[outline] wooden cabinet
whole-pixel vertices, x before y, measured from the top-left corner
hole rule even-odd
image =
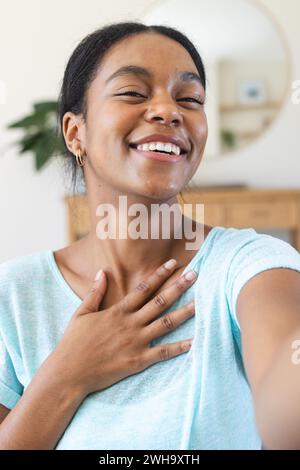
[[[211,226],[218,226],[242,228],[251,227],[261,230],[282,229],[289,230],[292,235],[291,244],[300,251],[300,190],[271,189],[233,189],[227,190],[207,189],[203,190],[195,188],[178,194],[178,201],[181,205],[184,213],[189,216],[197,219],[196,204],[204,204],[204,223]],[[68,215],[69,243],[72,243],[89,232],[89,213],[85,195],[73,197],[65,197]],[[200,209],[200,218],[199,222],[203,222]]]
[[[289,228],[296,225],[297,206],[293,202],[281,203],[282,202],[249,203],[234,203],[230,206],[226,207],[226,224],[231,225],[237,223],[241,227],[253,226],[259,228]]]

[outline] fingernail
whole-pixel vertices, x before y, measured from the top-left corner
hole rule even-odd
[[[189,272],[185,274],[185,279],[189,280],[189,281],[193,280],[197,277],[197,273],[194,271],[189,271]]]
[[[187,349],[190,349],[193,343],[193,342],[192,340],[188,340],[184,343],[184,347]]]
[[[171,259],[165,263],[164,266],[165,268],[169,270],[173,268],[176,264],[176,260],[175,259]]]
[[[99,280],[100,278],[103,274],[103,270],[101,268],[97,273],[95,279],[95,281]]]

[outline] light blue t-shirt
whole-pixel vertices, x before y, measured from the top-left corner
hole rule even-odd
[[[154,340],[152,344],[175,342],[192,337],[195,341],[189,351],[167,360],[156,363],[141,372],[128,377],[105,389],[88,395],[81,404],[57,444],[56,449],[95,449],[100,450],[123,449],[171,450],[208,449],[260,449],[262,444],[255,425],[253,402],[243,365],[240,331],[236,315],[236,304],[238,295],[243,285],[256,274],[267,269],[284,267],[300,271],[300,255],[290,244],[270,235],[257,233],[253,228],[239,229],[216,226],[211,230],[197,253],[185,268],[184,272],[194,268],[199,274],[197,280],[167,311],[171,311],[195,299],[195,315],[169,333]],[[82,302],[60,273],[51,249],[8,260],[0,265],[0,403],[11,409],[15,406],[41,364],[57,345],[72,315]]]

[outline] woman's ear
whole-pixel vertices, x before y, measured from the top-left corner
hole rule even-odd
[[[84,124],[82,119],[79,115],[75,115],[71,112],[67,112],[63,117],[62,126],[63,135],[66,143],[66,145],[70,152],[74,154],[78,149],[78,142],[80,143],[80,147],[82,150],[85,146],[83,141],[84,139],[84,130],[83,128]]]

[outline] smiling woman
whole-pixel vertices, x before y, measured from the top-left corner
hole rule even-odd
[[[65,160],[71,165],[73,180],[79,170],[86,188],[91,224],[90,233],[74,243],[55,252],[49,249],[0,264],[0,342],[1,352],[0,381],[0,449],[260,449],[262,444],[256,425],[256,411],[260,429],[270,442],[295,442],[294,422],[285,421],[285,441],[280,437],[281,421],[285,408],[278,405],[282,396],[276,384],[284,366],[271,374],[272,380],[264,380],[270,370],[270,359],[298,323],[300,255],[290,245],[271,236],[258,234],[255,230],[206,226],[179,214],[167,237],[128,237],[128,230],[137,205],[143,206],[141,224],[147,226],[154,206],[171,208],[196,171],[202,159],[208,132],[204,106],[206,81],[202,60],[192,43],[180,31],[162,26],[148,26],[138,23],[116,23],[96,31],[82,40],[68,60],[60,95],[60,123],[66,147]],[[104,205],[113,208],[125,236],[101,237],[97,230],[99,214]],[[177,230],[189,224],[194,234],[204,234],[195,250],[186,249],[188,233]],[[265,415],[262,404],[270,403],[270,389],[277,413],[270,405]],[[277,433],[275,441],[270,438],[269,415]],[[120,196],[126,199],[128,213],[118,207]],[[170,215],[158,223],[163,232]],[[262,271],[283,267],[266,276]],[[291,410],[299,405],[295,399],[289,403]],[[267,307],[272,300],[274,318]],[[241,288],[253,277],[246,290]],[[262,394],[260,383],[267,385]]]

